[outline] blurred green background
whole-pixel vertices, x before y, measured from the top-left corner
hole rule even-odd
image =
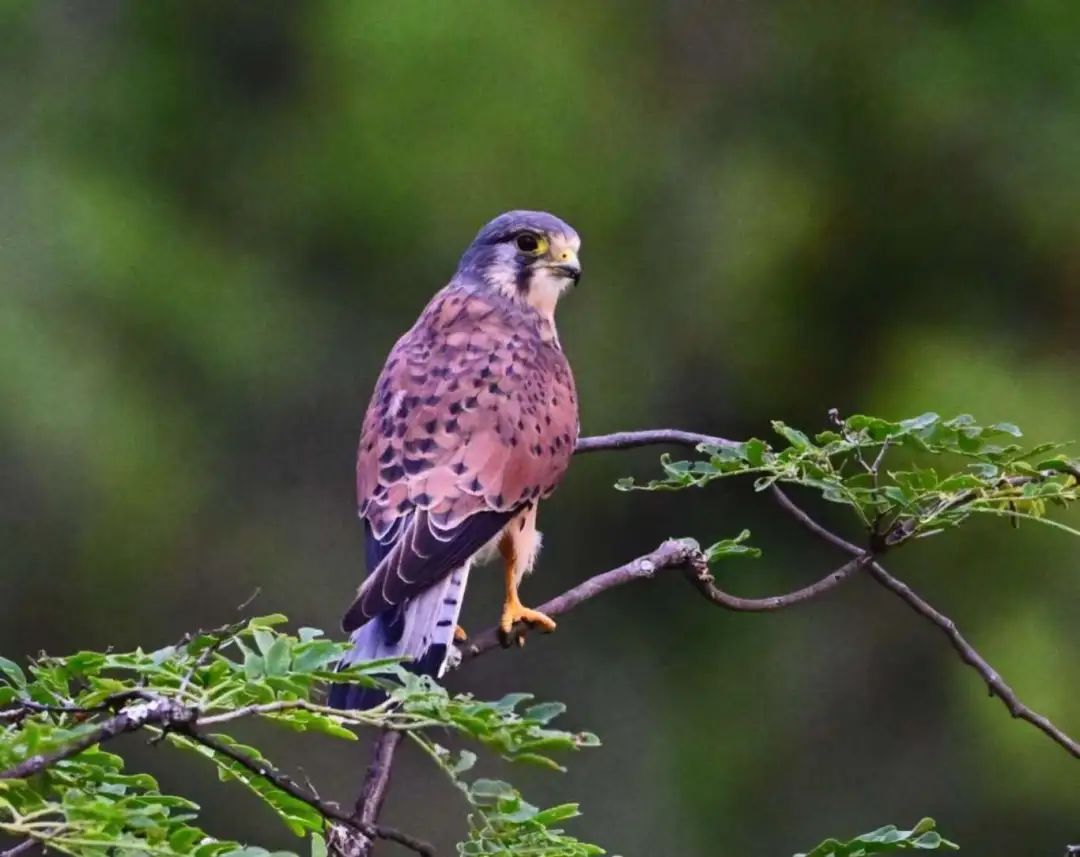
[[[450,274],[478,227],[502,210],[549,208],[583,235],[584,282],[561,307],[561,335],[578,377],[584,433],[664,425],[739,437],[765,434],[770,417],[816,430],[830,407],[899,418],[928,410],[1019,422],[1033,441],[1080,438],[1080,5],[1053,2],[763,3],[28,3],[0,2],[0,653],[166,643],[192,628],[223,623],[260,586],[252,610],[332,629],[364,572],[353,498],[353,450],[369,392],[388,348]],[[578,833],[622,854],[790,854],[823,838],[930,815],[971,854],[1054,854],[1080,837],[1077,763],[1029,725],[1013,722],[939,635],[890,595],[861,579],[813,604],[771,616],[717,612],[675,579],[625,588],[564,618],[556,635],[481,661],[451,679],[451,687],[493,695],[521,689],[569,702],[568,724],[599,731],[606,746],[574,758],[566,776],[527,772],[515,776],[534,801],[582,799]],[[988,521],[905,550],[891,566],[954,618],[1027,702],[1073,734],[1080,732],[1080,542],[1053,530]],[[842,559],[822,550],[745,483],[677,495],[622,495],[610,489],[620,474],[652,475],[658,450],[581,457],[540,517],[548,545],[525,598],[535,603],[674,534],[714,539],[750,526],[766,557],[724,569],[722,583],[741,594],[766,594],[806,583]],[[257,801],[170,754],[146,751],[144,760],[173,786],[200,791],[211,829],[273,845],[290,843]],[[424,765],[406,752],[386,820],[447,846],[463,827],[464,803]],[[279,759],[299,763],[330,797],[353,797],[364,765],[364,751],[287,737],[270,739]],[[499,574],[475,575],[465,625],[486,628],[497,616]]]

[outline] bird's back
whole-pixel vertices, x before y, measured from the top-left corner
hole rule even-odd
[[[550,494],[567,468],[578,434],[578,408],[573,376],[553,330],[535,312],[495,295],[452,284],[436,295],[415,324],[394,346],[378,381],[364,421],[357,462],[358,509],[379,539],[389,534],[401,516],[418,507],[427,509],[436,524],[449,529],[481,509],[507,511]]]

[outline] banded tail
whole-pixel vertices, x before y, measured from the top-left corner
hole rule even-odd
[[[362,662],[393,657],[404,657],[410,659],[405,665],[413,672],[438,678],[445,672],[468,580],[471,563],[467,562],[433,586],[401,605],[380,614],[355,630],[350,637],[353,647],[340,661],[339,668]],[[367,709],[379,704],[386,698],[382,690],[346,684],[333,684],[330,691],[328,705],[341,709]]]

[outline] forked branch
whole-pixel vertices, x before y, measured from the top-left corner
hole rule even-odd
[[[850,561],[808,586],[779,596],[748,598],[734,596],[717,587],[704,554],[692,539],[669,539],[653,551],[612,570],[594,576],[541,605],[539,609],[550,616],[560,616],[611,589],[633,581],[655,578],[661,571],[682,569],[700,594],[718,606],[737,612],[768,612],[812,600],[865,569],[872,579],[905,601],[915,611],[942,630],[963,661],[980,675],[992,694],[1000,698],[1012,715],[1034,725],[1075,757],[1080,757],[1080,745],[1047,718],[1024,705],[992,666],[961,635],[954,622],[915,593],[910,587],[887,572],[877,559],[883,547],[875,544],[876,552],[858,547],[817,522],[775,485],[770,490],[775,501],[801,525],[818,538],[853,557]],[[649,429],[580,438],[574,453],[579,454],[662,445],[695,448],[702,444],[724,447],[738,446],[736,441],[717,436],[674,429]],[[369,821],[376,819],[383,799],[396,744],[382,738],[377,746],[375,759],[369,769],[356,811]],[[499,647],[497,628],[490,628],[472,637],[462,651],[463,662]],[[369,793],[368,782],[380,782],[383,788]],[[514,629],[519,642],[526,629],[521,627]],[[875,471],[881,465],[881,452],[871,467]]]

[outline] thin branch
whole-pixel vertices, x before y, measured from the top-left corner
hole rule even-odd
[[[783,595],[761,598],[742,598],[731,595],[716,587],[705,563],[704,567],[691,568],[690,578],[705,597],[714,603],[730,610],[741,612],[766,612],[784,608],[810,600],[833,588],[852,576],[872,560],[872,554],[866,553],[851,560],[816,582],[800,589]]]
[[[1080,758],[1080,744],[1057,727],[1046,717],[1036,712],[1020,701],[1012,689],[999,674],[967,641],[960,633],[954,621],[934,608],[907,585],[890,574],[878,562],[868,565],[868,572],[882,585],[904,600],[913,610],[940,628],[963,661],[979,673],[985,682],[991,695],[999,698],[1014,718],[1023,719],[1042,731],[1076,758]]]
[[[973,668],[985,682],[991,695],[999,698],[1013,717],[1027,721],[1046,734],[1074,757],[1080,758],[1080,744],[1056,726],[1046,717],[1022,703],[1012,689],[995,670],[961,634],[953,620],[933,607],[906,584],[893,576],[877,561],[867,564],[867,570],[877,582],[902,599],[916,612],[935,625],[943,632],[964,663]],[[863,551],[855,545],[834,534],[817,523],[779,489],[774,487],[773,494],[778,503],[806,528],[815,535],[849,554],[863,556]]]
[[[655,429],[650,430],[619,432],[608,434],[579,438],[575,450],[575,454],[609,450],[620,450],[655,445],[676,445],[694,448],[701,444],[711,444],[720,447],[730,447],[739,446],[738,442],[721,437],[673,429]]]
[[[402,737],[402,732],[396,731],[384,730],[377,739],[373,747],[373,760],[366,774],[361,793],[354,807],[354,816],[367,823],[373,823],[380,813],[388,789],[394,755]]]
[[[213,736],[189,727],[179,731],[183,737],[235,762],[251,773],[271,783],[277,788],[316,810],[320,815],[356,830],[369,839],[377,838],[395,842],[425,857],[434,857],[435,852],[433,846],[394,828],[359,819],[354,815],[342,810],[338,804],[323,800],[309,793],[290,778],[263,760],[256,759]]]
[[[65,746],[51,753],[34,755],[0,773],[0,779],[25,779],[92,747],[145,727],[158,727],[165,733],[171,732],[205,747],[236,762],[250,772],[270,782],[277,788],[312,807],[325,818],[334,820],[356,830],[369,839],[377,838],[394,841],[426,857],[433,857],[434,849],[428,844],[393,828],[376,824],[373,819],[361,819],[343,811],[337,804],[324,801],[308,793],[288,777],[265,762],[255,759],[214,737],[197,731],[198,710],[167,697],[146,694],[147,699],[130,705]]]
[[[0,851],[0,857],[25,857],[35,846],[39,845],[38,839],[31,838],[27,838],[16,845],[6,850]]]
[[[375,741],[373,748],[373,758],[366,772],[360,795],[355,804],[351,818],[362,825],[374,826],[380,814],[389,786],[395,752],[402,738],[402,732],[396,731],[384,730]],[[335,851],[349,857],[369,857],[375,841],[368,836],[358,841],[354,840],[342,842],[338,839],[334,843]]]
[[[860,556],[865,552],[860,548],[837,535],[818,523],[790,499],[785,492],[774,484],[771,488],[771,493],[776,502],[807,530],[817,537],[842,550],[854,556]]]
[[[157,726],[228,758],[319,812],[323,818],[337,822],[330,832],[329,845],[348,857],[367,857],[375,839],[391,840],[422,855],[434,855],[433,847],[402,832],[376,823],[387,792],[395,750],[401,739],[401,731],[385,730],[376,744],[373,761],[366,774],[363,789],[351,814],[307,791],[272,766],[198,730],[197,726],[221,723],[247,716],[284,711],[287,705],[272,703],[199,718],[200,712],[176,700],[136,691],[92,709],[49,708],[63,714],[92,714],[115,708],[136,696],[141,699],[53,753],[33,756],[0,773],[0,779],[26,778],[102,742],[146,726]],[[864,567],[878,583],[905,601],[915,611],[941,629],[963,661],[979,673],[992,694],[999,697],[1013,716],[1030,722],[1076,757],[1080,757],[1080,746],[1045,717],[1025,706],[1000,676],[959,633],[954,622],[889,573],[875,560],[874,552],[856,546],[815,521],[775,485],[771,491],[778,504],[811,533],[853,557],[849,562],[809,586],[783,595],[763,598],[744,598],[728,594],[715,585],[704,554],[693,540],[668,540],[652,552],[612,570],[593,577],[541,606],[542,612],[557,616],[612,588],[636,580],[652,578],[661,570],[681,568],[700,594],[719,607],[742,612],[772,611],[807,601],[837,586]],[[580,438],[575,453],[669,444],[695,448],[703,443],[727,448],[738,444],[726,438],[671,429],[660,429]],[[470,659],[499,646],[498,632],[493,627],[473,638],[463,652],[463,659]],[[0,720],[18,720],[38,709],[28,704],[0,712]],[[1,853],[0,857],[22,857],[36,843],[26,840]],[[881,464],[884,448],[870,467],[875,472]],[[194,672],[180,686],[184,691]],[[889,545],[873,545],[878,552]],[[1080,472],[1069,471],[1080,480]]]
[[[852,576],[857,569],[869,560],[870,556],[860,556],[807,587],[783,595],[760,598],[746,598],[730,595],[716,586],[708,568],[707,559],[693,539],[670,539],[653,551],[614,569],[597,575],[543,604],[537,609],[550,616],[561,615],[608,590],[636,580],[651,579],[661,570],[681,568],[687,571],[688,578],[699,592],[712,603],[737,612],[764,612],[776,610],[804,602],[825,592]],[[498,628],[490,628],[470,638],[461,653],[464,662],[500,646]],[[516,628],[515,633],[522,633],[525,628]]]
[[[255,703],[214,714],[200,715],[193,725],[199,727],[214,726],[246,718],[270,716],[300,710],[322,715],[352,726],[376,726],[393,731],[410,730],[438,724],[439,721],[393,708],[388,701],[370,709],[359,709],[343,710],[301,699],[291,699],[264,703]]]
[[[908,586],[888,573],[878,561],[866,562],[867,552],[818,523],[795,503],[777,486],[773,485],[771,491],[776,502],[807,530],[820,539],[863,562],[873,579],[902,599],[919,614],[940,628],[962,660],[980,675],[992,695],[1000,699],[1013,717],[1028,721],[1073,755],[1080,758],[1080,744],[1057,727],[1048,718],[1034,711],[1019,700],[1015,693],[999,674],[960,633],[954,621],[924,600]],[[673,444],[694,447],[703,442],[729,446],[732,442],[725,439],[676,430],[658,429],[581,438],[575,452],[588,452],[609,449],[622,449],[650,445]],[[1069,467],[1068,472],[1080,481],[1080,469]],[[880,455],[873,465],[874,470],[880,466]],[[879,551],[887,545],[874,545]]]
[[[366,772],[361,791],[350,817],[353,827],[375,827],[387,794],[395,752],[402,738],[402,731],[383,730],[373,745],[372,760]],[[344,857],[368,857],[374,846],[375,838],[365,835],[351,835],[343,828],[337,828],[328,838],[328,844],[333,852]]]
[[[33,755],[4,771],[0,772],[0,779],[24,779],[42,771],[64,760],[72,757],[96,745],[151,724],[170,726],[190,722],[196,715],[195,711],[165,697],[155,697],[150,700],[128,706],[120,712],[66,745],[50,753]]]

